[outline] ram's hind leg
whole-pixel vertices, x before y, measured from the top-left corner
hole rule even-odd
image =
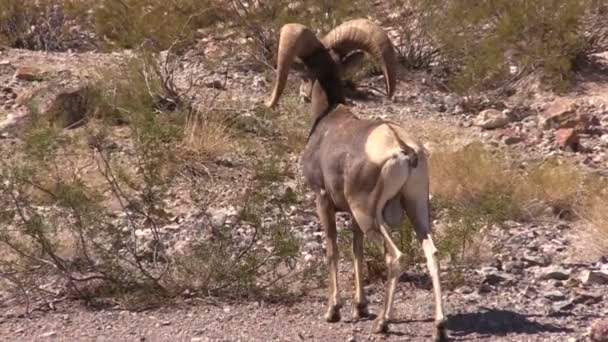
[[[388,271],[387,284],[384,307],[381,313],[376,320],[374,328],[374,332],[378,333],[387,331],[392,315],[393,300],[398,278],[404,266],[404,257],[402,252],[398,248],[391,237],[390,231],[391,229],[385,219],[385,214],[391,211],[385,211],[387,203],[393,198],[400,193],[409,176],[410,170],[410,158],[405,152],[394,155],[391,159],[386,161],[382,168],[379,181],[376,187],[377,194],[377,200],[374,207],[376,223],[384,241],[385,259]],[[388,210],[392,207],[389,205]]]
[[[354,268],[355,290],[352,316],[353,320],[357,320],[369,317],[368,304],[363,287],[362,269],[363,255],[363,241],[364,235],[357,221],[353,218],[352,228],[353,232],[353,243],[352,247]]]
[[[337,234],[335,219],[335,209],[324,191],[317,195],[316,202],[317,210],[321,223],[325,231],[327,244],[326,249],[326,253],[329,275],[329,283],[328,306],[327,312],[325,315],[326,322],[336,322],[340,320],[340,309],[342,305],[339,294],[337,271],[338,261]]]
[[[425,162],[424,160],[419,169],[413,173],[405,188],[403,200],[406,212],[411,221],[414,225],[417,238],[420,242],[427,261],[427,265],[432,282],[435,301],[435,316],[436,332],[435,339],[440,342],[447,339],[445,328],[446,320],[443,312],[442,295],[439,273],[439,262],[437,256],[437,250],[434,244],[432,237],[428,183],[428,179]]]

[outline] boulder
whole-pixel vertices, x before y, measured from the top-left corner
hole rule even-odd
[[[591,341],[598,342],[608,342],[608,319],[605,318],[601,318],[594,321],[591,325],[589,331],[589,336]]]
[[[554,132],[555,141],[558,146],[563,149],[569,148],[574,151],[578,150],[580,145],[580,141],[579,136],[577,132],[574,128],[561,128]]]
[[[22,101],[28,103],[28,107],[34,109],[32,114],[54,126],[62,128],[73,128],[78,126],[83,123],[85,118],[91,114],[95,108],[92,102],[92,91],[89,86],[82,84],[76,85],[67,85],[65,86],[51,85],[41,88]]]
[[[15,72],[14,77],[15,79],[20,80],[31,82],[36,81],[40,81],[42,78],[42,73],[40,69],[35,67],[27,66],[19,66]]]
[[[548,106],[545,110],[540,113],[539,123],[542,129],[571,128],[575,128],[578,132],[583,132],[587,130],[591,121],[591,117],[588,113],[584,113],[579,105],[575,101],[566,99],[557,99]]]
[[[479,113],[477,117],[474,119],[473,124],[484,129],[492,129],[501,128],[505,126],[510,122],[510,118],[505,113],[495,109],[485,109]]]
[[[591,270],[586,270],[582,273],[581,277],[581,281],[585,284],[598,284],[603,285],[608,284],[608,270],[597,270],[599,271]]]

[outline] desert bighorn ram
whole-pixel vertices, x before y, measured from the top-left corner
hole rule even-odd
[[[396,285],[403,266],[404,256],[390,237],[390,227],[401,223],[404,211],[414,224],[417,238],[421,242],[432,281],[435,299],[436,339],[445,339],[445,321],[442,304],[437,251],[432,240],[429,201],[429,174],[426,154],[421,145],[407,134],[403,127],[391,121],[358,119],[346,106],[340,78],[341,59],[352,51],[362,50],[381,61],[388,97],[393,95],[396,83],[396,59],[393,45],[380,27],[366,19],[356,19],[345,22],[332,30],[321,40],[307,27],[297,23],[286,24],[280,30],[277,65],[277,76],[272,94],[266,105],[271,108],[276,106],[286,84],[290,68],[296,58],[305,66],[312,83],[310,95],[312,124],[307,143],[301,158],[304,176],[308,184],[315,191],[317,212],[326,234],[330,289],[328,299],[328,310],[324,318],[330,323],[340,320],[341,301],[338,288],[337,271],[338,258],[335,213],[339,211],[351,213],[353,220],[353,243],[355,286],[353,318],[358,319],[369,315],[361,277],[364,236],[378,237],[376,241],[383,242],[388,275],[384,306],[374,323],[374,332],[385,332],[388,328]]]

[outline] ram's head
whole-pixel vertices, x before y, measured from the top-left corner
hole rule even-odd
[[[340,78],[344,83],[345,90],[354,90],[354,85],[350,81],[356,72],[360,70],[365,59],[365,52],[369,53],[375,58],[381,61],[386,83],[387,90],[395,88],[395,77],[386,77],[394,74],[396,59],[390,40],[383,33],[378,31],[378,27],[374,25],[366,19],[356,19],[345,22],[334,28],[321,39],[322,44],[328,49],[339,68],[338,72]],[[292,70],[296,71],[301,80],[299,91],[299,96],[302,101],[309,103],[314,77],[298,57],[295,57],[291,66]]]

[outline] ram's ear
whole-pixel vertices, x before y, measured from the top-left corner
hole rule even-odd
[[[361,51],[360,49],[349,54],[342,58],[340,63],[341,65],[341,76],[343,79],[351,77],[357,71],[361,69],[362,64],[365,57],[365,52]]]

